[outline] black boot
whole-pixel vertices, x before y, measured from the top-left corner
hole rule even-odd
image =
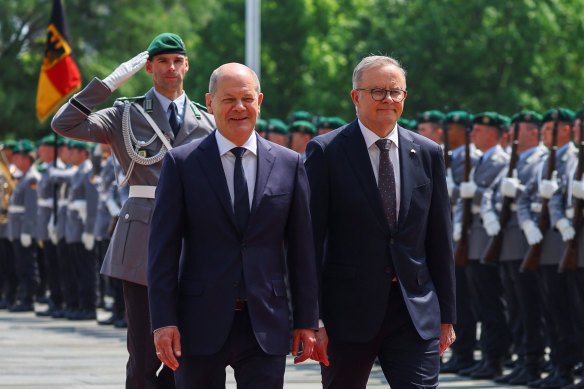
[[[474,379],[492,379],[501,375],[502,373],[503,362],[503,358],[499,357],[487,357],[486,361],[487,361],[485,365],[481,368],[476,370],[471,373],[470,377]]]
[[[453,353],[451,358],[445,363],[441,365],[440,370],[440,374],[451,373],[457,373],[461,370],[469,368],[475,365],[476,362],[474,360],[472,354],[465,354]]]
[[[579,383],[567,386],[562,387],[562,389],[584,389],[584,379],[579,382]]]
[[[525,385],[531,382],[539,380],[541,376],[541,371],[542,357],[533,355],[530,355],[525,358],[523,368],[519,375],[509,380],[507,384],[514,385]]]
[[[541,384],[540,388],[555,389],[559,389],[565,386],[574,385],[573,366],[562,365],[558,365],[557,369],[554,372],[550,380]]]
[[[481,369],[485,364],[486,366],[486,360],[484,357],[482,360],[472,366],[469,367],[458,371],[458,375],[463,376],[471,376],[472,373],[476,370]]]
[[[508,374],[499,376],[494,378],[493,381],[497,383],[510,383],[511,380],[518,376],[522,374],[524,367],[522,364],[516,364],[515,368]]]

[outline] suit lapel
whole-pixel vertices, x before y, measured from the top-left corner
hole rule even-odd
[[[365,141],[362,134],[357,120],[355,120],[341,133],[344,137],[341,144],[349,161],[349,165],[353,169],[359,183],[357,186],[363,189],[367,202],[371,207],[380,225],[387,231],[389,231],[389,226],[385,217],[378,188]]]
[[[419,162],[420,146],[414,142],[412,137],[408,134],[406,130],[398,126],[399,146],[400,170],[400,207],[398,221],[398,230],[400,229],[407,217],[412,195],[416,187],[423,184],[423,178],[420,173],[424,171],[420,168]]]
[[[204,174],[205,174],[210,185],[216,194],[219,201],[223,207],[226,213],[228,218],[236,229],[238,229],[231,201],[223,167],[220,157],[216,139],[215,132],[213,132],[202,141],[198,148],[202,151],[196,156],[203,169]]]
[[[257,165],[256,180],[250,218],[251,221],[256,210],[260,203],[274,163],[275,157],[271,150],[270,144],[256,133],[257,145]]]

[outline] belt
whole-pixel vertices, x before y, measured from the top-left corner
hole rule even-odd
[[[155,194],[156,186],[142,185],[131,185],[129,191],[129,196],[130,198],[134,197],[135,198],[144,198],[153,199],[155,198]]]
[[[58,202],[58,206],[59,208],[66,207],[68,206],[69,200],[67,199],[59,199]]]
[[[247,300],[243,300],[243,301],[238,298],[236,301],[235,306],[235,311],[246,311],[247,309]]]
[[[69,210],[78,211],[82,209],[87,209],[87,200],[77,199],[72,201],[67,205],[67,206]]]
[[[41,207],[53,209],[53,198],[48,198],[44,199],[42,198],[38,198],[37,203],[38,206]]]
[[[9,213],[23,213],[25,212],[25,208],[24,206],[16,205],[9,205],[8,210]]]

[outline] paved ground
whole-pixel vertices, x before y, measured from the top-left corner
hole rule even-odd
[[[62,389],[83,388],[118,389],[124,387],[124,368],[127,357],[125,345],[125,330],[117,329],[110,326],[100,326],[93,322],[74,322],[62,319],[39,318],[32,313],[10,313],[1,309],[0,314],[0,388],[23,389]],[[289,358],[285,379],[285,389],[321,389],[319,369],[317,363],[308,363],[295,366]],[[442,375],[440,379],[440,388],[506,388],[491,381],[465,380],[453,375]],[[380,369],[376,366],[370,376],[368,388],[389,388]],[[227,389],[234,389],[237,387],[230,371],[227,380]],[[99,319],[109,317],[108,312],[99,311]],[[44,309],[44,305],[38,305],[38,309]]]

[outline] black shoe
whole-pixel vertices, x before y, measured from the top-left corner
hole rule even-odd
[[[0,301],[0,309],[9,309],[14,305],[14,301],[7,300],[5,299]]]
[[[112,315],[107,319],[103,320],[99,320],[98,323],[100,325],[113,325],[119,318],[113,316],[115,315]]]
[[[10,307],[9,311],[12,312],[30,312],[34,311],[34,307],[32,303],[27,303],[21,302]]]
[[[553,372],[555,368],[552,361],[550,360],[546,360],[542,365],[542,371],[545,372],[552,374]]]
[[[485,364],[486,366],[486,359],[482,359],[482,360],[472,366],[468,368],[464,369],[458,371],[458,375],[468,377],[470,377],[472,373],[476,370],[481,369]]]
[[[571,367],[563,366],[559,366],[552,375],[550,379],[540,385],[540,388],[555,389],[560,389],[565,386],[574,385],[573,370]]]
[[[65,318],[66,316],[66,310],[62,309],[55,309],[51,315],[52,318]]]
[[[50,303],[50,299],[45,295],[37,295],[39,296],[35,296],[35,301],[38,303],[48,304]]]
[[[459,354],[453,353],[453,354],[449,361],[441,365],[440,370],[440,374],[451,373],[456,373],[461,370],[469,368],[475,365],[475,362],[471,355],[463,356]]]
[[[526,385],[531,382],[538,381],[541,377],[541,371],[537,368],[526,367],[520,372],[520,374],[506,382],[510,385]]]
[[[508,383],[516,377],[522,374],[524,368],[525,367],[517,365],[509,374],[499,376],[494,378],[493,381],[497,383]]]
[[[486,363],[483,367],[475,370],[469,376],[474,379],[492,379],[502,375],[502,369],[503,363],[501,358],[489,358]]]
[[[77,321],[88,320],[96,320],[96,313],[95,309],[84,309],[77,311],[77,313],[68,319],[71,320]]]
[[[55,309],[51,307],[46,310],[42,311],[35,311],[35,315],[41,317],[45,317],[52,316],[55,310]]]
[[[127,322],[125,318],[121,318],[123,319],[120,319],[115,322],[114,323],[114,327],[117,328],[127,328]]]
[[[584,389],[584,379],[579,382],[579,383],[567,386],[562,387],[562,389]]]

